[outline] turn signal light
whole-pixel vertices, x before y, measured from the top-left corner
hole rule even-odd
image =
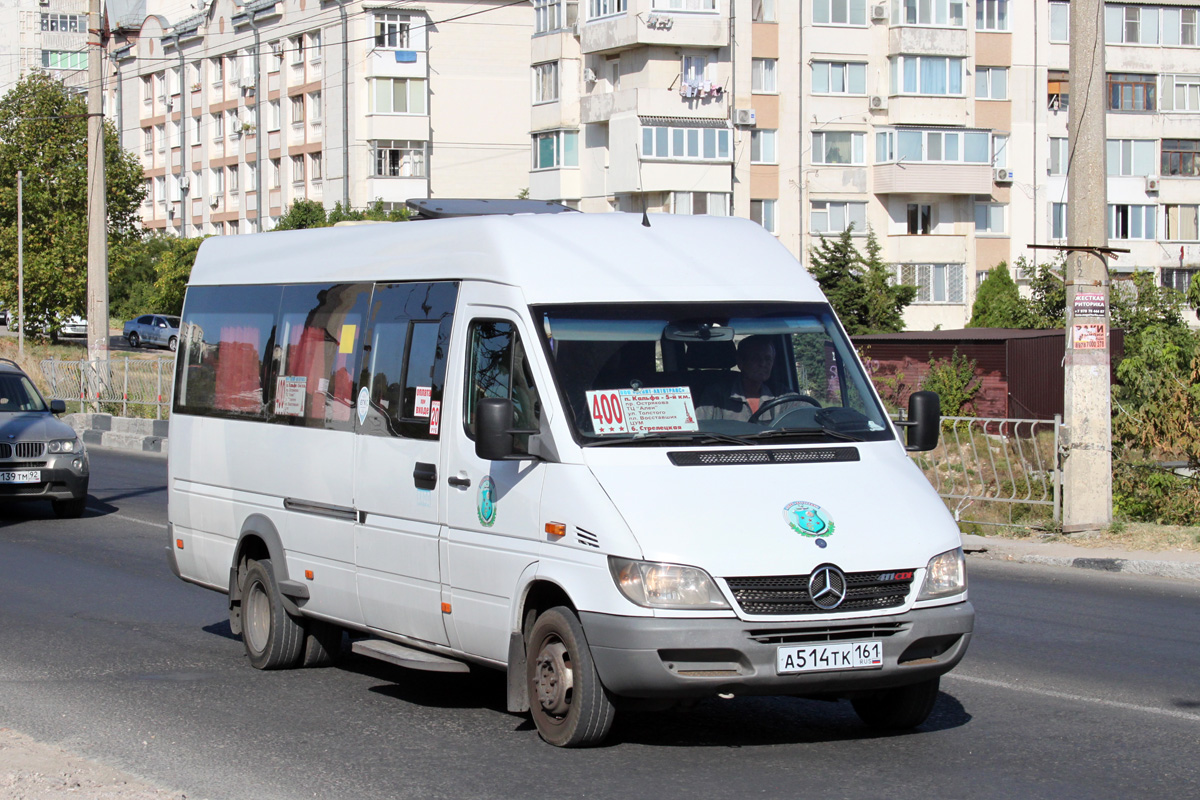
[[[566,530],[565,523],[550,522],[545,524],[545,532],[551,536],[560,537],[565,536]]]
[[[442,613],[449,614],[451,613],[451,604],[447,602],[441,602],[441,609]]]
[[[314,579],[314,574],[312,570],[305,570],[304,573],[306,579],[310,581]]]
[[[184,549],[184,542],[182,538],[176,540],[176,543],[177,549]]]

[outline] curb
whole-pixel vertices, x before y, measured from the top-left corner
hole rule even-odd
[[[79,413],[62,416],[62,420],[76,430],[86,446],[162,455],[168,454],[167,421],[159,420],[114,417],[108,414]]]
[[[970,535],[963,535],[964,552],[972,557],[994,561],[1012,562],[1091,570],[1101,572],[1132,574],[1180,580],[1200,581],[1200,553],[1172,553],[1179,558],[1163,559],[1161,553],[1130,553],[1119,556],[1083,556],[1061,551],[1068,550],[1087,552],[1084,548],[1063,544],[1049,545],[1036,543],[1025,545]],[[1051,553],[1036,550],[1053,548],[1059,552]],[[1138,557],[1143,555],[1160,557]]]

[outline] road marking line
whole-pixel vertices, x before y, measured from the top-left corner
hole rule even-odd
[[[106,517],[125,521],[134,522],[142,524],[161,528],[165,528],[165,524],[160,522],[153,522],[121,514],[112,513],[105,515]]]
[[[1200,715],[1181,711],[1146,706],[1073,694],[1021,685],[1002,681],[950,673],[944,677],[961,681],[1065,700],[1089,703],[1127,710],[1143,712],[1185,720],[1191,722],[1200,722]]]

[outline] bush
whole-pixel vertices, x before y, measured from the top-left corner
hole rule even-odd
[[[968,406],[972,406],[973,400],[982,387],[982,380],[975,374],[976,362],[961,354],[955,349],[949,359],[934,359],[930,353],[929,372],[922,381],[921,389],[937,392],[941,399],[941,412],[945,416],[973,415],[968,412]]]

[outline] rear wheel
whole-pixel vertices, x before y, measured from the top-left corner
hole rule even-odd
[[[251,663],[255,668],[264,670],[293,668],[298,665],[304,653],[305,632],[302,623],[288,615],[278,588],[270,559],[248,560],[242,600],[242,639]]]
[[[178,341],[176,336],[171,336],[169,342],[169,350],[173,352],[177,351],[177,345]]]
[[[131,332],[128,337],[128,342],[130,347],[136,349],[140,347],[140,339],[139,335],[135,332]]]
[[[934,678],[916,684],[884,690],[854,699],[852,703],[854,710],[863,722],[872,727],[891,730],[912,729],[924,723],[930,715],[937,698],[940,679]]]
[[[600,743],[609,732],[615,715],[614,706],[599,678],[582,628],[575,614],[568,608],[560,606],[545,611],[534,622],[527,641],[526,672],[532,718],[542,738],[550,744],[561,747],[584,747]]]

